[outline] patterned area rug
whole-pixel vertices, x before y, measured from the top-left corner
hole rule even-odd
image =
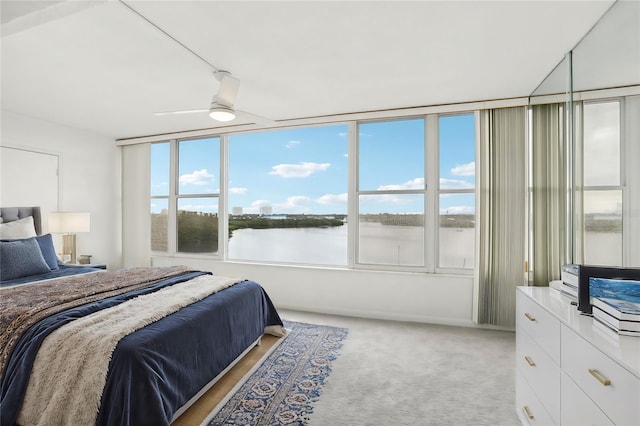
[[[284,326],[290,331],[281,342],[248,378],[235,394],[220,408],[216,408],[203,423],[210,426],[219,425],[304,425],[308,423],[309,417],[313,410],[313,403],[319,398],[324,384],[331,371],[331,364],[337,358],[339,350],[348,333],[348,329],[286,321]]]

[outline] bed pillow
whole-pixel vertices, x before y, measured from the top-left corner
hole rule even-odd
[[[23,240],[9,241],[0,242],[0,280],[8,280],[22,277],[50,272],[50,269],[45,261],[40,248],[35,238]]]
[[[41,236],[35,237],[35,239],[39,246],[44,259],[50,269],[54,270],[58,269],[58,259],[51,234],[46,234]]]
[[[0,239],[23,239],[37,236],[35,229],[33,218],[31,215],[22,219],[17,220],[12,222],[0,223]]]
[[[45,235],[34,237],[39,246],[45,261],[51,270],[55,270],[59,269],[59,262],[51,234],[45,234]],[[0,239],[1,242],[17,241],[21,241],[26,239],[17,240],[5,239]]]

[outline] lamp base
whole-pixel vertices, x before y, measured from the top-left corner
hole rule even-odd
[[[62,249],[63,255],[70,254],[70,259],[68,263],[76,263],[76,234],[62,234]]]

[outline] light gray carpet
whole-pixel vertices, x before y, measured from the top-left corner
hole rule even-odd
[[[503,331],[363,319],[280,310],[281,316],[287,320],[329,325],[349,328],[349,334],[335,363],[319,400],[315,404],[310,420],[310,426],[346,425],[519,425],[515,409],[515,333]]]

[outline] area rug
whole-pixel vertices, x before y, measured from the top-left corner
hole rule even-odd
[[[347,337],[348,329],[327,326],[285,321],[285,326],[289,331],[280,343],[252,373],[248,374],[245,382],[240,384],[236,392],[231,392],[228,400],[221,402],[204,421],[202,425],[253,425],[257,426],[276,425],[304,425],[308,423],[309,417],[313,410],[313,404],[319,398],[326,380],[331,371],[331,364],[337,359],[343,340]]]

